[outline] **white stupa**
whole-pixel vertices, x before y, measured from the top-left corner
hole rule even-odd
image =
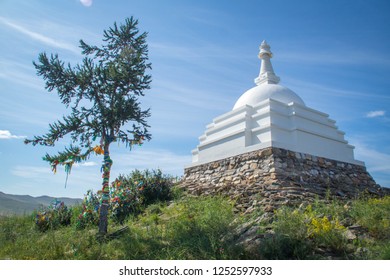
[[[354,146],[348,144],[344,137],[344,132],[340,131],[328,114],[307,107],[302,99],[291,90],[279,84],[280,78],[275,75],[271,62],[272,53],[267,42],[263,41],[260,46],[259,56],[261,63],[260,74],[255,80],[256,86],[250,89],[240,96],[231,111],[215,118],[211,124],[207,125],[206,130],[199,138],[200,143],[192,152],[192,166],[210,162],[245,153],[270,147],[275,147],[288,150],[360,165],[365,163],[354,159]]]

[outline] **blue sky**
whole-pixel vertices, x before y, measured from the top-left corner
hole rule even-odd
[[[40,159],[47,152],[52,153],[69,144],[69,139],[61,140],[55,148],[27,146],[23,144],[24,137],[45,134],[49,124],[68,113],[55,93],[46,93],[42,79],[37,76],[32,63],[40,52],[57,53],[64,60],[74,64],[82,60],[78,45],[80,38],[88,43],[100,45],[103,31],[117,22],[123,22],[126,17],[134,16],[140,20],[139,29],[148,32],[149,57],[152,64],[152,87],[141,101],[145,109],[151,107],[152,115],[149,121],[152,140],[130,151],[123,146],[114,145],[112,152],[113,165],[112,176],[129,173],[133,169],[160,168],[166,173],[181,176],[185,165],[191,163],[191,151],[198,143],[198,138],[213,118],[230,110],[242,93],[254,86],[253,79],[258,75],[260,62],[257,57],[259,44],[266,38],[274,54],[272,62],[277,75],[281,77],[281,84],[295,91],[309,107],[327,113],[346,134],[345,138],[355,147],[355,158],[364,161],[370,173],[379,184],[390,188],[390,1],[365,1],[353,0],[309,1],[253,0],[227,1],[207,0],[185,1],[167,0],[163,1],[103,0],[31,0],[0,0],[0,192],[20,194],[80,197],[89,189],[97,190],[101,188],[100,157],[91,157],[85,164],[74,166],[65,189],[65,173],[60,170],[54,176],[48,164]]]

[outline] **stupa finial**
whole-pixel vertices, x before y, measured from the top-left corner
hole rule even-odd
[[[272,52],[270,51],[270,47],[264,39],[259,48],[260,50],[258,57],[261,59],[261,66],[259,76],[255,79],[255,83],[258,85],[265,83],[270,84],[275,84],[279,83],[280,79],[279,77],[275,75],[270,59],[271,57],[272,59]]]

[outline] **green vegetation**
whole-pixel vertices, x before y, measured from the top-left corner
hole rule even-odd
[[[119,197],[121,202],[117,201],[109,209],[116,209],[130,197],[136,197],[140,202],[137,208],[125,208],[118,219],[116,211],[110,211],[109,238],[102,240],[97,238],[98,230],[94,224],[95,219],[85,220],[83,226],[80,226],[80,216],[94,203],[87,199],[83,205],[70,208],[60,207],[52,207],[49,212],[47,227],[40,226],[37,219],[42,211],[31,215],[7,217],[0,217],[0,259],[390,259],[390,196],[382,198],[365,198],[349,202],[327,201],[319,201],[293,208],[282,207],[266,219],[258,219],[265,214],[259,209],[250,216],[244,216],[234,211],[234,203],[225,197],[190,197],[172,184],[172,179],[157,171],[137,171],[127,176],[121,176],[112,185],[112,197]],[[236,241],[241,237],[238,229],[255,220],[256,232],[259,242],[250,247]],[[131,196],[126,196],[125,189],[132,189]],[[145,185],[141,186],[140,181]]]
[[[271,225],[274,232],[272,238],[265,239],[259,248],[258,257],[270,259],[390,259],[389,249],[390,245],[390,195],[383,198],[365,198],[349,202],[346,204],[339,201],[316,201],[313,205],[309,204],[305,207],[293,208],[284,207],[275,212],[274,220]]]
[[[71,221],[72,212],[64,203],[59,201],[56,199],[47,209],[37,212],[35,222],[38,229],[43,232],[47,231],[49,229],[55,230],[61,226],[66,226],[70,225]]]
[[[138,215],[149,205],[155,202],[170,200],[174,195],[172,191],[173,183],[176,180],[170,176],[163,175],[162,170],[143,171],[135,170],[127,176],[121,175],[112,183],[109,189],[111,217],[117,223],[123,224],[130,215]],[[99,207],[102,197],[101,193],[96,194],[91,191],[88,191],[82,204],[83,210],[79,216],[77,222],[78,228],[84,228],[88,225],[97,225],[99,220]]]
[[[73,225],[77,218],[73,216],[72,225],[42,232],[37,229],[34,224],[34,217],[30,216],[18,217],[5,217],[0,219],[0,244],[0,259],[211,259],[238,258],[239,254],[222,241],[220,237],[225,233],[232,229],[232,224],[234,217],[232,204],[224,198],[189,198],[181,199],[169,205],[163,202],[153,204],[146,208],[143,214],[137,217],[131,216],[124,224],[130,228],[123,234],[117,238],[100,243],[96,237],[97,231],[96,226],[89,226],[81,230]],[[109,232],[113,232],[122,226],[112,221]],[[74,208],[73,212],[81,209]]]

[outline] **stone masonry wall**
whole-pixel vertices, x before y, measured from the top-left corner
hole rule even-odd
[[[305,201],[312,201],[316,198],[324,198],[329,197],[343,199],[353,198],[364,192],[376,195],[384,195],[384,189],[377,185],[364,166],[357,165],[290,151],[278,148],[268,148],[192,167],[185,168],[182,186],[192,195],[209,195],[221,194],[230,196],[236,203],[238,210],[245,212],[251,212],[258,205],[262,206],[265,211],[272,211],[280,205],[300,204]]]

